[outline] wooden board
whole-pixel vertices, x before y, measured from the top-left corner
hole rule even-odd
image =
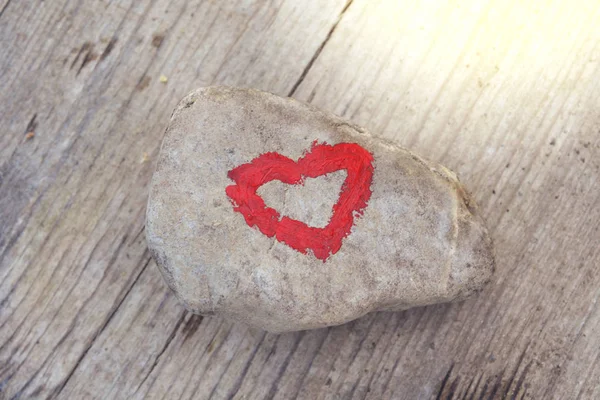
[[[592,399],[600,397],[600,156],[600,2],[488,0],[400,2],[395,0],[313,1],[56,0],[43,2],[6,0],[0,3],[0,235],[0,398],[186,398],[311,399],[522,398]],[[175,103],[192,88],[216,83],[254,87],[306,101],[343,116],[457,171],[482,207],[496,242],[498,277],[485,293],[461,303],[432,306],[395,313],[376,313],[339,327],[281,335],[266,334],[213,317],[194,316],[185,312],[165,286],[145,246],[143,227],[147,189],[166,122]]]

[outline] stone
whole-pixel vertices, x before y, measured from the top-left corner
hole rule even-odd
[[[176,106],[166,133],[151,186],[147,209],[146,234],[148,245],[167,284],[190,312],[206,315],[215,314],[273,332],[295,331],[342,324],[374,311],[406,309],[417,306],[459,300],[481,290],[492,277],[494,266],[492,242],[476,205],[454,173],[440,165],[428,161],[399,146],[375,137],[361,127],[300,102],[251,89],[208,87],[193,91]]]

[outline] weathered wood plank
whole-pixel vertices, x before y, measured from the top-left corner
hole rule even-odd
[[[5,132],[0,136],[0,299],[0,397],[43,397],[59,395],[82,361],[95,354],[91,346],[105,329],[114,332],[113,340],[138,339],[127,331],[136,327],[158,327],[152,336],[145,333],[143,351],[134,340],[120,353],[118,348],[103,347],[111,360],[103,376],[99,370],[72,397],[79,398],[85,394],[130,396],[148,371],[132,364],[131,354],[145,355],[149,370],[166,345],[175,326],[190,330],[195,322],[182,324],[183,312],[156,277],[145,246],[143,227],[147,186],[166,122],[175,103],[191,89],[216,82],[260,87],[287,95],[327,35],[345,4],[341,1],[300,6],[294,2],[272,1],[129,1],[107,2],[66,0],[49,2],[9,2],[1,14],[2,57],[0,115]],[[133,299],[139,299],[132,316],[114,330],[110,320]],[[141,297],[136,288],[153,288],[157,289]],[[115,365],[124,366],[117,377],[111,375]],[[168,82],[159,82],[161,73],[168,77]]]
[[[596,1],[564,2],[476,1],[408,4],[391,0],[355,0],[346,8],[342,2],[275,3],[165,2],[50,2],[8,5],[0,18],[0,33],[9,45],[3,48],[0,117],[9,132],[0,137],[0,263],[2,306],[0,313],[0,394],[28,397],[189,398],[591,398],[600,397],[600,313],[598,309],[600,245],[600,48],[599,5]],[[254,86],[305,100],[351,119],[390,140],[397,141],[457,170],[483,208],[497,245],[498,271],[497,281],[480,296],[458,304],[433,306],[399,313],[378,313],[340,327],[275,336],[213,318],[187,315],[166,288],[145,249],[142,232],[145,191],[165,123],[172,106],[189,88],[216,82]],[[35,124],[36,137],[26,140],[25,135]],[[160,73],[170,77],[165,85],[157,81]]]

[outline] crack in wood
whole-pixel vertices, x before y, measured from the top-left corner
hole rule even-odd
[[[152,259],[153,258],[149,257],[132,283],[127,289],[125,293],[106,319],[104,323],[91,339],[85,349],[79,357],[77,361],[61,384],[53,390],[51,397],[58,397],[77,369],[85,357],[99,335],[103,332],[117,312],[122,304],[128,296],[141,276],[146,270]],[[65,334],[62,338],[66,338],[69,335]]]
[[[103,52],[101,54],[99,58],[99,62],[101,62],[109,56],[114,48],[118,40],[117,36],[113,36],[109,41]]]
[[[502,396],[503,399],[506,399],[513,383],[515,379],[521,365],[528,350],[531,343],[531,342],[532,341],[528,342],[521,354],[509,379],[505,387],[505,390]],[[513,392],[513,399],[516,395],[516,392]]]
[[[2,17],[5,11],[8,7],[12,0],[7,0],[7,1],[2,8],[1,10],[0,8],[0,18]]]
[[[263,332],[259,341],[257,345],[255,345],[249,357],[245,363],[240,374],[238,376],[231,389],[225,398],[230,399],[235,397],[241,387],[253,361],[261,346],[267,334]]]
[[[168,348],[175,337],[186,316],[188,312],[184,311],[181,316],[176,323],[173,329],[164,344],[160,351],[158,352],[152,365],[136,389],[133,393],[133,395],[137,394],[148,378],[152,373],[158,364],[162,356]],[[199,323],[203,320],[201,319]]]
[[[345,14],[354,0],[347,0],[346,3],[332,27],[329,31],[327,35],[314,54],[304,69],[300,76],[291,89],[288,94],[288,97],[292,97],[295,93],[300,85],[304,80],[311,69],[314,63],[321,53],[331,38],[337,27]]]
[[[440,388],[436,396],[436,400],[440,400],[445,388],[452,373],[452,371],[455,365],[456,364],[452,363],[446,373],[440,385]]]
[[[300,343],[305,336],[307,331],[303,331],[296,334],[297,337],[284,361],[278,370],[276,379],[273,382],[266,397],[270,399],[274,397],[275,393],[276,393],[280,382],[292,358],[296,352]]]

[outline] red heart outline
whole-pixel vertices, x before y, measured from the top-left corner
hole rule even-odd
[[[324,261],[339,250],[342,244],[342,239],[348,236],[353,225],[355,216],[361,216],[371,195],[370,187],[374,168],[372,164],[373,155],[356,143],[342,143],[331,146],[325,143],[319,144],[315,141],[310,150],[296,162],[289,158],[275,152],[264,153],[248,163],[239,166],[228,172],[228,177],[237,184],[226,187],[226,194],[233,202],[234,210],[241,213],[249,227],[257,226],[262,233],[269,237],[275,236],[277,240],[304,254],[310,249],[317,258]],[[338,201],[333,207],[333,214],[327,226],[320,228],[311,227],[302,222],[285,216],[281,218],[279,213],[274,209],[266,206],[263,199],[256,193],[259,187],[275,179],[287,184],[302,184],[304,176],[313,178],[343,169],[347,171],[347,176],[342,187]]]

